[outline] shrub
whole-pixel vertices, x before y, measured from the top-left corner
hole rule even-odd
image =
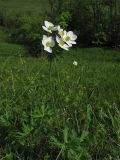
[[[8,40],[13,42],[25,45],[28,50],[28,52],[32,55],[36,55],[34,56],[41,54],[42,49],[41,48],[41,42],[42,30],[42,26],[44,17],[43,15],[41,16],[32,14],[30,13],[31,12],[23,14],[25,13],[14,12],[12,13],[2,9],[0,11],[0,25],[4,26],[8,32]]]
[[[109,39],[108,43],[113,47],[116,46],[114,47],[119,47],[120,49],[120,15],[116,15],[118,16],[113,16],[111,21],[112,21],[111,31],[109,33]]]
[[[58,16],[57,21],[58,21],[60,26],[64,28],[67,28],[71,20],[71,16],[70,12],[66,11],[65,13],[65,11],[63,12]]]
[[[105,1],[100,0],[102,1],[91,0],[93,1],[87,0],[68,0],[64,1],[56,0],[49,0],[49,1],[51,8],[51,15],[59,21],[63,26],[73,30],[74,29],[78,35],[78,40],[80,45],[88,46],[93,45],[98,46],[119,46],[120,33],[119,28],[120,28],[119,23],[120,15],[118,11],[119,10],[117,6],[120,2],[116,1],[111,1],[108,3]],[[67,17],[68,18],[70,19],[68,21]],[[58,18],[55,17],[60,17]]]
[[[17,23],[18,23],[16,28],[15,28],[11,31],[10,38],[12,41],[17,43],[24,44],[28,49],[30,54],[31,53],[33,55],[37,55],[41,53],[41,43],[42,27],[41,29],[42,23],[42,19],[38,17],[32,16],[22,16],[18,18]]]
[[[0,25],[5,27],[7,29],[11,30],[15,28],[16,26],[17,28],[18,21],[17,23],[18,19],[18,18],[21,14],[17,12],[13,11],[15,12],[6,11],[8,10],[6,8],[2,8],[1,10],[0,8]]]
[[[106,43],[107,39],[107,36],[105,32],[97,32],[99,33],[95,33],[94,37],[94,41],[91,42],[96,46],[101,46]]]

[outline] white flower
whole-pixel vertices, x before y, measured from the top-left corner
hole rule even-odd
[[[72,31],[68,31],[70,32],[66,32],[66,33],[63,37],[64,41],[70,46],[68,47],[72,47],[72,44],[76,44],[75,39],[76,41],[77,37]]]
[[[63,29],[59,26],[54,26],[54,24],[50,22],[46,21],[44,21],[44,23],[45,25],[41,27],[44,29],[44,30],[50,33],[52,33],[52,31],[58,31],[58,37],[56,34],[56,40],[58,43],[59,47],[61,47],[63,49],[68,51],[70,47],[72,47],[73,44],[76,44],[75,40],[77,39],[77,36],[71,31],[68,32]],[[49,37],[45,35],[43,35],[42,43],[44,47],[44,51],[45,50],[50,53],[52,53],[52,47],[56,46],[55,45],[55,42],[52,37]],[[76,62],[75,65],[77,65]]]
[[[78,62],[74,60],[73,63],[73,65],[77,66],[78,64]]]
[[[44,21],[45,26],[42,26],[42,28],[46,31],[50,33],[52,33],[52,31],[54,31],[58,30],[58,27],[55,27],[53,24],[53,23],[46,21]]]
[[[55,43],[52,37],[48,37],[45,35],[43,35],[43,38],[42,43],[44,47],[44,50],[50,53],[52,53],[52,47],[56,46],[55,45]]]
[[[57,41],[59,46],[63,49],[68,51],[69,50],[69,46],[64,42],[62,38],[59,38],[57,35],[56,37],[56,41]]]
[[[66,35],[66,31],[64,30],[59,26],[58,27],[58,33],[62,38]]]

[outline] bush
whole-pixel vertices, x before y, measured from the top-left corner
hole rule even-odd
[[[33,55],[37,55],[41,53],[41,45],[42,27],[41,27],[43,22],[41,18],[33,16],[21,16],[23,17],[19,17],[17,21],[17,27],[12,30],[10,35],[10,39],[14,42],[18,43],[23,44],[28,48],[30,54],[31,53]]]
[[[100,1],[92,0],[94,1],[86,0],[68,0],[64,1],[56,0],[49,0],[49,4],[50,3],[52,16],[61,24],[65,27],[70,30],[75,30],[75,31],[78,35],[78,43],[84,46],[92,46],[90,45],[99,46],[119,46],[120,32],[119,30],[120,26],[119,27],[120,21],[120,15],[118,11],[117,6],[120,2],[118,1],[110,1],[110,4],[105,1]]]
[[[67,28],[71,20],[71,16],[70,12],[66,11],[65,13],[65,11],[63,12],[58,16],[57,21],[62,28]]]
[[[94,37],[94,41],[92,43],[97,46],[102,46],[104,43],[104,46],[107,40],[107,36],[105,32],[97,32],[99,33],[95,33]]]
[[[28,52],[32,55],[40,55],[42,51],[41,45],[42,27],[44,16],[35,15],[30,13],[20,13],[16,12],[12,13],[8,12],[5,10],[1,10],[0,13],[0,25],[4,26],[8,32],[8,40],[13,42],[16,43],[22,44],[26,46],[27,49],[28,47]]]
[[[112,46],[115,47],[113,46],[118,47],[120,48],[120,17],[118,14],[117,16],[113,16],[111,22],[112,20],[111,32],[109,32],[109,39],[108,43]]]
[[[1,9],[0,10],[0,25],[6,27],[4,28],[9,29],[9,31],[15,28],[16,27],[17,27],[18,22],[18,18],[21,14],[17,12],[14,11],[14,12],[7,11],[7,9],[3,8]]]

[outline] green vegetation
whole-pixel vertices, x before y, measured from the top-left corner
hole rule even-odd
[[[10,56],[19,56],[19,55],[23,56],[24,55],[25,57],[26,52],[27,52],[25,48],[23,46],[16,44],[12,44],[14,43],[7,42],[7,35],[3,29],[4,28],[0,28],[0,56],[1,58],[4,57],[6,58]]]
[[[119,160],[120,146],[120,113],[119,109],[120,101],[120,55],[118,51],[97,48],[85,49],[73,49],[70,53],[66,53],[52,64],[51,82],[49,84],[49,64],[46,58],[37,58],[18,56],[13,56],[17,51],[17,47],[19,51],[20,46],[16,45],[12,45],[5,42],[4,43],[6,47],[2,48],[0,44],[0,61],[1,65],[0,70],[0,93],[0,111],[1,115],[0,120],[0,129],[1,133],[0,138],[0,145],[1,159],[11,160],[14,159],[24,160],[28,159],[30,160],[34,159],[39,160],[52,160],[58,158],[64,160],[81,160],[79,159],[88,160],[92,159],[95,160],[99,159],[106,160]],[[73,66],[73,60],[78,60],[78,66]],[[3,53],[5,54],[9,53],[12,55],[4,58]],[[6,35],[1,32],[2,38]]]
[[[116,0],[110,0],[112,1],[104,0],[99,1],[97,0],[66,0],[68,1],[60,0],[36,0],[35,2],[32,0],[23,1],[17,0],[18,1],[12,0],[13,1],[4,0],[6,1],[0,0],[0,23],[9,33],[9,39],[13,42],[24,45],[28,48],[28,52],[33,55],[37,55],[41,54],[42,49],[40,45],[42,33],[42,29],[43,21],[46,19],[58,24],[59,23],[60,25],[68,30],[73,30],[78,36],[78,47],[87,47],[91,46],[98,47],[103,47],[107,46],[116,48],[120,48],[120,32],[119,28],[120,20],[120,2]]]
[[[39,13],[44,12],[42,11],[48,7],[48,0],[34,0],[36,1],[32,0],[0,0],[0,9],[3,9],[3,13],[4,11],[9,12],[22,12],[20,13],[28,12],[32,12],[32,14],[37,13]]]
[[[25,46],[28,50],[29,53],[33,55],[37,55],[41,53],[41,47],[40,42],[41,44],[42,29],[41,25],[42,27],[43,22],[49,11],[49,6],[47,2],[47,0],[36,0],[35,2],[31,0],[21,1],[17,0],[16,2],[15,0],[9,1],[4,1],[0,0],[0,24],[8,33],[7,39],[13,43],[21,44]]]
[[[49,80],[49,63],[46,56],[38,57],[38,58],[27,55],[28,51],[35,54],[41,53],[41,38],[42,34],[41,25],[43,21],[48,15],[43,13],[48,6],[47,0],[25,0],[0,0],[0,70],[0,160],[7,160],[120,160],[120,73],[120,51],[115,49],[89,48],[83,48],[73,49],[69,52],[63,52],[59,58],[54,60],[52,64],[51,78]],[[65,12],[58,12],[59,15],[57,21],[65,27],[74,28],[76,23],[75,18],[74,19],[74,24],[70,22],[74,16],[66,8]],[[53,14],[55,11],[55,5],[54,0],[48,0],[53,5]],[[86,18],[85,20],[80,18],[83,22],[87,22],[88,14],[84,14]],[[78,61],[78,66],[73,65],[74,60]],[[82,13],[88,13],[84,7],[83,8]],[[62,0],[55,0],[57,2],[62,5]],[[86,32],[84,26],[79,26],[85,31],[84,34]],[[71,9],[76,8],[75,6],[71,6]],[[79,3],[84,1],[78,0]],[[76,31],[78,33],[78,25]],[[96,44],[99,41],[95,40]],[[100,37],[104,35],[103,32]],[[98,33],[96,36],[99,37]]]
[[[120,0],[65,0],[49,0],[51,5],[52,10],[51,8],[52,17],[61,24],[65,27],[67,26],[68,30],[75,30],[78,36],[78,41],[81,47],[82,46],[99,46],[120,47]]]

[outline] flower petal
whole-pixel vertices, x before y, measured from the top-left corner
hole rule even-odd
[[[72,40],[76,40],[77,39],[77,35],[73,34],[72,39]]]
[[[52,38],[51,45],[51,47],[54,47],[55,46],[55,42]]]
[[[43,40],[47,39],[47,36],[45,35],[43,35]]]
[[[69,49],[69,47],[64,46],[60,48],[64,48],[63,49],[68,51]]]
[[[71,37],[72,37],[73,33],[74,32],[70,31],[66,33],[68,34],[67,35]]]
[[[62,39],[57,36],[56,37],[56,40],[59,44],[61,40]]]
[[[65,50],[69,50],[69,46],[65,44],[64,46],[63,46]]]
[[[51,30],[47,30],[49,29],[44,26],[41,27],[46,31],[50,33],[52,33]]]
[[[58,31],[61,29],[59,25],[58,26]]]
[[[44,50],[50,53],[52,53],[52,49],[49,47],[45,47]]]
[[[69,47],[72,47],[72,43],[71,45],[70,41],[65,42],[67,43]]]
[[[77,39],[77,35],[76,35],[71,31],[70,31],[66,34],[69,36],[70,36],[72,40],[76,40]]]
[[[48,40],[50,43],[51,41],[51,47],[54,47],[55,46],[55,42],[53,38],[54,37],[48,37],[47,41]]]
[[[76,42],[72,40],[73,41],[71,41],[68,43],[75,44],[76,44]]]
[[[44,22],[46,27],[48,28],[50,26],[54,26],[53,23],[46,21]]]
[[[44,26],[42,26],[43,29],[47,31],[49,30]]]
[[[69,46],[65,44],[63,46],[59,44],[59,46],[63,49],[68,51],[69,50]]]
[[[47,38],[46,39],[42,39],[42,42],[43,46],[46,46]]]
[[[51,30],[56,31],[58,30],[58,26],[56,26]]]

